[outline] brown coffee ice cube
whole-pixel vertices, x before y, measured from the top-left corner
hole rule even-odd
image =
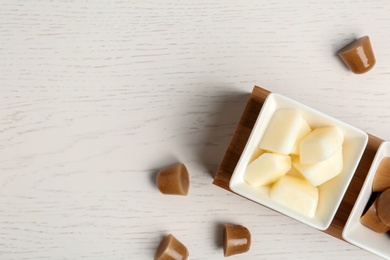
[[[377,209],[377,213],[379,218],[382,223],[390,228],[390,188],[388,188],[380,194],[377,200],[377,206],[376,204]]]
[[[189,257],[189,252],[185,245],[183,244],[178,240],[171,234],[169,234],[161,241],[156,251],[155,255],[154,260],[185,260]]]
[[[223,237],[224,243],[223,247],[224,251],[224,255],[225,257],[237,254],[240,254],[249,251],[251,243],[251,235],[249,231],[246,227],[239,225],[225,224],[224,226]]]
[[[189,174],[186,167],[182,162],[173,166],[160,170],[157,176],[157,186],[161,193],[165,194],[178,195],[187,195],[189,190],[190,183]]]
[[[365,226],[378,233],[384,233],[390,231],[390,226],[382,222],[378,215],[378,203],[380,195],[379,195],[371,205],[364,215],[360,218],[360,222]]]
[[[369,36],[364,36],[352,42],[337,52],[339,56],[354,74],[361,74],[366,72],[373,68],[376,62],[375,56],[371,44]]]
[[[379,165],[376,173],[374,177],[372,188],[374,192],[381,192],[385,190],[390,187],[390,157],[386,157],[384,158],[383,158]]]

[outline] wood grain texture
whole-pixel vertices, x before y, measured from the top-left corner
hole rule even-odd
[[[273,92],[283,94],[353,125],[382,139],[390,140],[390,104],[389,100],[390,36],[390,4],[386,1],[283,1],[276,3],[269,1],[246,2],[230,1],[125,1],[89,0],[73,1],[59,0],[21,1],[1,0],[0,8],[0,259],[151,259],[160,239],[170,232],[188,247],[191,259],[223,259],[221,244],[221,224],[228,222],[247,226],[253,237],[251,250],[236,259],[378,259],[374,255],[262,207],[254,207],[252,203],[212,184],[213,176],[220,164],[243,111],[253,86],[257,84]],[[365,34],[369,35],[377,58],[377,64],[369,73],[357,76],[350,73],[335,55],[337,50],[355,38]],[[188,197],[163,196],[155,187],[155,175],[158,170],[178,162],[185,163],[190,173],[191,185]]]

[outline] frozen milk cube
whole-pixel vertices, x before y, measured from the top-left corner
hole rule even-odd
[[[290,156],[286,155],[271,153],[264,153],[259,157],[247,166],[244,176],[245,181],[251,185],[257,187],[263,185],[267,185],[272,183],[282,176],[286,174],[290,170],[291,166],[291,160]]]
[[[340,174],[343,168],[343,161],[342,148],[339,148],[331,157],[325,160],[318,163],[310,164],[301,164],[298,158],[295,158],[292,163],[293,167],[297,169],[312,185],[317,186],[322,184]]]
[[[318,188],[310,184],[306,180],[287,175],[281,177],[278,181],[274,183],[270,191],[270,196],[274,201],[287,207],[297,212],[309,217],[313,217],[315,214],[318,202],[319,196],[318,192]]]
[[[285,108],[283,109],[279,109],[275,111],[264,133],[259,145],[261,149],[283,154],[289,154],[292,150],[298,138],[301,128],[301,122],[303,119],[299,111],[295,109],[289,109]]]
[[[344,137],[342,131],[338,127],[334,126],[328,127],[322,127],[314,129],[311,133],[304,137],[300,143],[300,150],[299,148],[300,156],[300,164],[311,164],[315,163],[320,162],[327,159],[333,155],[337,151],[341,148],[344,141]]]
[[[265,150],[283,154],[290,154],[293,150],[294,146],[301,134],[305,121],[299,111],[295,109],[290,109],[285,108],[276,110],[270,121],[260,142],[259,147]]]

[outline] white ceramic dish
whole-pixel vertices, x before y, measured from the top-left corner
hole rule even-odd
[[[342,235],[345,240],[355,245],[364,249],[387,259],[390,259],[390,234],[379,234],[366,227],[360,223],[360,219],[372,193],[372,185],[376,172],[381,161],[385,157],[390,157],[390,142],[385,141],[381,144],[375,156],[365,181],[349,217],[343,231]]]
[[[328,228],[335,214],[351,180],[360,160],[368,141],[368,136],[365,132],[318,111],[305,105],[279,94],[270,93],[265,101],[245,147],[233,173],[229,186],[232,191],[251,200],[318,229],[323,230]],[[245,182],[244,177],[245,170],[259,143],[267,126],[275,111],[280,108],[295,108],[300,110],[303,116],[312,128],[334,125],[339,127],[342,131],[344,135],[343,154],[344,166],[342,172],[336,177],[320,186],[319,187],[319,201],[315,216],[311,218],[276,203],[270,199],[267,193],[268,189],[260,189],[252,186]]]

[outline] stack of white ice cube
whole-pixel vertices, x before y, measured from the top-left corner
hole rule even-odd
[[[342,171],[343,165],[342,147],[344,140],[343,132],[336,126],[329,126],[312,129],[303,117],[299,110],[295,109],[284,108],[276,110],[270,121],[260,142],[259,147],[263,152],[247,166],[244,178],[249,184],[258,187],[267,185],[271,187],[269,195],[273,200],[305,215],[312,218],[315,214],[319,198],[317,187],[338,175]],[[297,170],[300,174],[296,174]]]

